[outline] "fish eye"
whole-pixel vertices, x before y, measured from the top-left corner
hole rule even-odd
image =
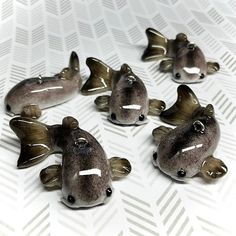
[[[111,113],[111,118],[112,120],[116,120],[116,114],[115,113]]]
[[[112,189],[110,187],[106,189],[106,193],[107,197],[110,197],[112,194]]]
[[[68,195],[67,200],[70,204],[74,204],[75,203],[75,199],[72,195]]]
[[[157,152],[153,153],[153,160],[156,161],[157,159]]]
[[[193,127],[194,125],[194,130],[197,132],[204,133],[205,129],[205,127],[203,123],[201,121],[197,120],[195,122],[194,120]]]
[[[11,111],[11,107],[8,103],[6,106],[6,109],[9,113]]]
[[[145,118],[145,117],[142,113],[139,117],[139,121],[143,121]]]
[[[203,79],[205,76],[203,73],[200,75],[200,79]]]
[[[185,177],[186,175],[186,171],[185,171],[181,168],[177,173],[178,176],[181,177]]]
[[[175,76],[176,79],[180,79],[181,77],[180,73],[176,73]]]

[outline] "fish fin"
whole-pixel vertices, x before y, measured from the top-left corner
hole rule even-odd
[[[94,102],[99,110],[104,111],[108,111],[109,109],[110,100],[110,96],[106,95],[102,95],[104,96],[100,96],[96,98]]]
[[[145,61],[156,60],[165,57],[167,53],[168,39],[162,34],[156,30],[152,28],[148,28],[147,30],[146,28],[146,34],[148,41],[148,45],[144,52],[142,56],[142,60]]]
[[[167,60],[162,60],[160,63],[159,68],[161,72],[171,72],[173,68],[173,59],[165,59]]]
[[[115,157],[113,157],[108,160],[110,164],[111,173],[112,177],[112,179],[116,179],[121,178],[126,176],[130,173],[132,168],[130,163],[127,159],[123,158]]]
[[[38,163],[42,161],[49,155],[54,152],[54,148],[48,127],[44,124],[29,118],[19,117],[15,117],[10,122],[10,126],[12,130],[13,130],[20,140],[21,145],[21,149],[20,154],[17,165],[18,168],[24,168],[29,167]]]
[[[224,162],[219,159],[212,157],[214,156],[209,156],[203,163],[201,168],[201,172],[203,176],[207,179],[215,179],[224,176],[227,172],[227,167],[224,163]]]
[[[61,189],[62,185],[61,181],[62,167],[61,165],[51,165],[41,170],[40,175],[40,179],[45,188],[49,190]]]
[[[154,99],[149,99],[149,113],[147,114],[152,115],[159,115],[163,110],[164,112],[164,110],[166,106],[164,102],[160,100]]]
[[[159,143],[162,137],[164,136],[172,130],[173,129],[165,126],[160,126],[156,128],[152,131],[153,138],[156,143]]]
[[[80,71],[80,67],[79,60],[78,56],[76,52],[72,51],[71,56],[70,54],[69,65],[69,69],[74,72],[78,72]]]
[[[207,74],[212,74],[218,71],[219,71],[220,67],[219,63],[215,62],[207,62]]]
[[[160,119],[165,122],[172,125],[179,125],[191,119],[193,114],[196,110],[198,108],[200,108],[200,104],[198,100],[198,99],[194,93],[188,86],[184,85],[180,85],[177,90],[177,100],[174,105],[173,105],[168,109],[163,111],[160,115]]]
[[[111,81],[114,74],[114,70],[100,60],[95,58],[89,57],[91,58],[87,58],[86,63],[88,66],[90,70],[90,76],[82,87],[80,92],[84,95],[89,95],[103,92],[111,90],[111,85],[112,81]]]
[[[27,105],[25,106],[24,106],[22,111],[21,114],[22,117],[27,117],[36,119],[40,117],[42,113],[42,112],[38,105]]]

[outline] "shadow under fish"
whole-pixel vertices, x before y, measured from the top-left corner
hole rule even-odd
[[[26,79],[20,82],[13,87],[7,94],[4,101],[6,113],[13,116],[16,115],[20,115],[26,117],[37,118],[41,116],[41,109],[47,108],[53,106],[63,103],[69,100],[75,96],[79,91],[81,83],[80,70],[79,63],[79,59],[76,53],[72,51],[69,62],[69,66],[63,69],[60,73],[56,74],[52,77],[43,77],[39,75],[38,77]]]
[[[153,164],[159,168],[163,172],[174,179],[181,181],[186,181],[192,177],[200,174],[205,180],[212,180],[224,176],[227,172],[227,167],[222,161],[214,157],[213,154],[217,147],[220,136],[220,131],[218,123],[214,115],[214,107],[210,104],[205,107],[201,107],[197,97],[189,87],[185,85],[180,85],[177,90],[178,96],[176,103],[171,107],[160,114],[160,119],[165,122],[172,125],[178,125],[175,129],[163,126],[161,126],[153,130],[153,138],[157,145],[157,151],[153,155]]]
[[[177,34],[176,39],[168,39],[162,34],[156,30],[152,28],[146,29],[146,33],[148,41],[148,45],[144,52],[142,56],[142,60],[144,61],[159,60],[165,58],[170,58],[161,61],[159,67],[160,71],[165,72],[172,72],[173,76],[173,80],[178,83],[199,83],[203,81],[207,74],[212,74],[218,71],[221,68],[217,62],[207,62],[204,55],[202,51],[197,45],[193,43],[188,40],[186,35],[182,33]]]
[[[147,123],[147,115],[159,115],[161,111],[165,110],[165,104],[163,101],[155,99],[148,99],[147,91],[145,86],[141,79],[133,73],[130,67],[126,64],[122,65],[119,71],[114,70],[110,67],[101,61],[95,58],[87,58],[86,62],[91,72],[90,76],[86,82],[81,89],[81,93],[85,95],[95,94],[111,90],[112,91],[111,96],[106,95],[100,96],[96,98],[95,103],[98,109],[102,111],[108,111],[109,113],[108,119],[113,123],[121,125],[139,125]]]
[[[20,168],[25,168],[37,164],[53,153],[62,153],[62,164],[49,166],[41,171],[40,175],[41,181],[45,187],[50,190],[57,189],[62,189],[62,202],[70,208],[90,207],[105,203],[110,199],[113,191],[112,180],[124,177],[131,172],[131,165],[127,159],[116,157],[108,159],[102,147],[92,135],[85,131],[79,128],[78,121],[72,117],[65,117],[62,122],[62,125],[54,125],[50,126],[29,118],[15,117],[10,122],[10,126],[19,138],[21,143],[21,150],[17,165]]]

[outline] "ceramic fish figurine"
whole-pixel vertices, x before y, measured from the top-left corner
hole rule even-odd
[[[83,86],[81,90],[82,94],[87,95],[112,90],[111,96],[104,95],[96,98],[95,103],[98,109],[102,111],[108,111],[109,113],[108,119],[112,122],[116,124],[123,125],[139,125],[147,123],[147,115],[157,115],[165,109],[165,103],[162,101],[154,99],[148,99],[147,91],[145,86],[141,79],[134,74],[131,69],[126,63],[122,65],[119,71],[114,70],[105,64],[101,61],[95,58],[87,58],[86,62],[91,72],[90,77]]]
[[[218,71],[221,68],[217,62],[206,62],[205,56],[200,48],[196,44],[189,42],[186,35],[182,33],[177,34],[176,39],[167,39],[166,37],[156,30],[151,28],[146,29],[146,33],[148,40],[148,45],[144,52],[142,56],[143,61],[157,60],[165,58],[170,58],[161,61],[160,66],[160,71],[165,72],[173,72],[173,80],[178,83],[199,83],[203,81],[207,74],[212,74]]]
[[[62,125],[54,125],[50,126],[26,117],[15,117],[10,122],[10,126],[19,138],[21,143],[21,149],[20,156],[18,160],[18,168],[26,168],[40,162],[53,153],[62,153],[62,164],[49,166],[41,171],[40,175],[41,181],[46,188],[51,190],[58,189],[62,189],[62,202],[66,205],[71,208],[90,207],[102,204],[108,201],[112,194],[113,189],[111,184],[112,180],[123,177],[129,174],[131,170],[131,166],[128,160],[123,158],[113,157],[108,160],[103,149],[96,139],[89,133],[79,128],[78,121],[72,117],[65,117],[62,122]]]
[[[160,117],[163,121],[173,125],[179,125],[174,129],[163,126],[161,126],[153,130],[153,137],[158,146],[157,151],[153,156],[153,164],[159,168],[163,172],[174,179],[181,181],[186,181],[198,174],[202,176],[207,180],[221,177],[227,173],[227,167],[222,161],[212,156],[217,146],[219,140],[220,134],[219,126],[214,116],[214,107],[210,104],[205,107],[201,107],[196,96],[188,86],[184,85],[180,85],[178,88],[178,97],[176,102],[172,107],[161,113]]]
[[[7,113],[11,115],[19,115],[26,117],[36,118],[40,117],[41,113],[41,109],[47,108],[68,101],[78,93],[80,88],[81,80],[80,76],[79,59],[76,53],[72,51],[70,58],[69,67],[65,68],[58,74],[56,74],[52,77],[41,77],[41,76],[34,78],[26,79],[20,82],[13,87],[8,93],[5,98],[5,108]]]

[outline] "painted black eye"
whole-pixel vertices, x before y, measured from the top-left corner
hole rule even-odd
[[[153,160],[155,160],[156,162],[157,158],[157,152],[156,152],[154,153],[153,154]]]
[[[180,169],[177,173],[178,176],[181,177],[185,177],[186,176],[186,172],[182,169]]]
[[[180,73],[176,73],[175,76],[176,79],[180,79],[181,77]]]
[[[145,116],[141,114],[139,117],[139,121],[143,121],[145,118]]]
[[[6,106],[6,110],[10,112],[11,111],[11,107],[8,103]]]
[[[115,113],[111,113],[111,118],[112,120],[116,120],[116,114]]]
[[[107,197],[110,197],[112,194],[112,189],[110,187],[106,189],[106,193]]]
[[[203,79],[205,76],[203,73],[200,75],[200,79]]]
[[[75,203],[75,199],[72,195],[68,195],[67,200],[70,204],[74,204]]]

